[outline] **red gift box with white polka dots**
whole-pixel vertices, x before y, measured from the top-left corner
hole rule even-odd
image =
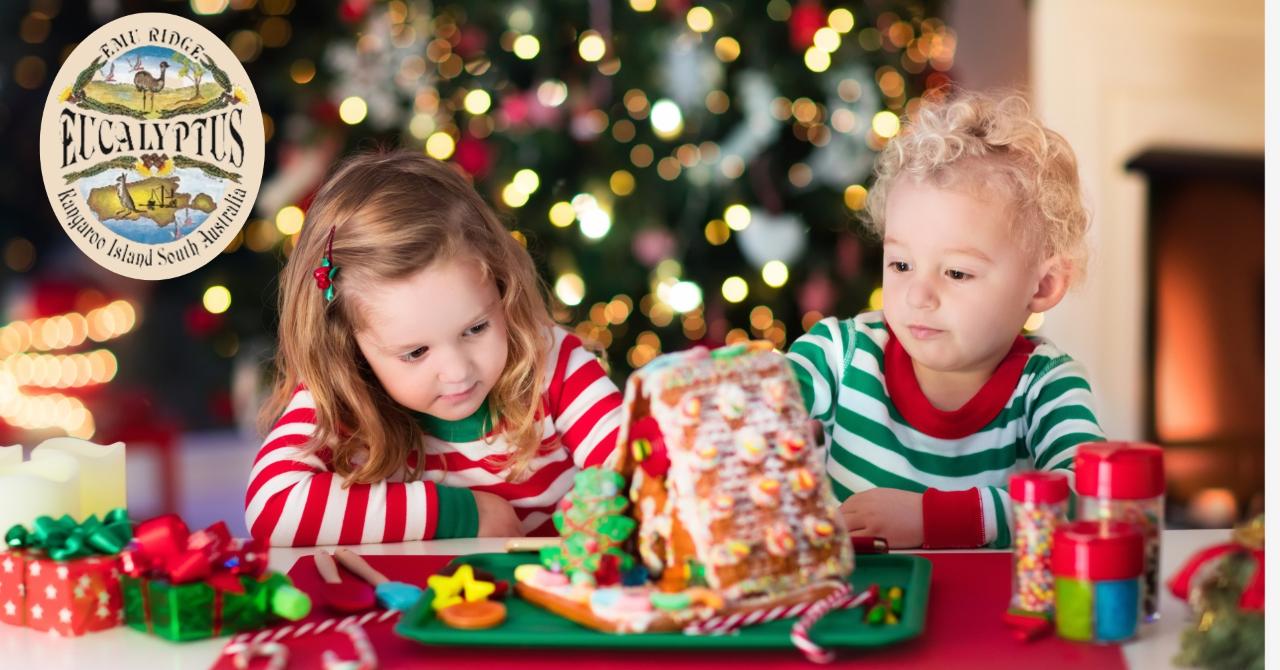
[[[13,551],[0,554],[0,622],[23,626],[64,636],[74,636],[114,627],[123,623],[123,602],[120,585],[119,556],[96,556],[65,561],[55,561],[35,552]]]

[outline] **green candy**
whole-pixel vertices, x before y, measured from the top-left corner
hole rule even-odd
[[[654,608],[666,611],[681,611],[686,609],[690,606],[692,601],[690,596],[686,592],[666,593],[655,591],[651,593],[650,600]]]
[[[730,346],[720,347],[711,351],[711,357],[715,360],[724,360],[734,358],[747,352],[747,347],[745,343],[740,343]]]
[[[310,612],[312,605],[311,599],[308,595],[291,585],[284,585],[275,589],[271,599],[271,609],[276,615],[291,621],[297,621],[307,616]]]
[[[890,608],[891,612],[896,616],[902,615],[904,597],[903,588],[895,586],[889,589],[888,593]]]
[[[688,574],[687,583],[691,586],[706,586],[707,584],[705,572],[705,568],[703,564],[693,559],[686,559],[686,569]]]
[[[883,604],[877,604],[867,613],[866,620],[868,624],[875,625],[882,625],[885,621],[886,615],[886,611]]]

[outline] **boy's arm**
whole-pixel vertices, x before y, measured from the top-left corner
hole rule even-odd
[[[300,385],[282,415],[264,441],[254,463],[246,496],[246,524],[252,536],[274,546],[303,546],[370,543],[476,536],[479,526],[477,507],[471,490],[441,486],[429,481],[357,484],[346,487],[327,462],[304,447],[315,430],[315,408],[311,393]]]
[[[615,384],[609,379],[597,358],[583,347],[579,338],[562,330],[556,329],[558,344],[553,347],[550,360],[554,361],[548,387],[550,409],[556,430],[562,443],[570,450],[574,463],[579,469],[594,466],[610,466],[616,460],[618,431],[621,419],[622,396]]]
[[[790,347],[787,354],[806,408],[811,417],[821,420],[829,437],[835,418],[837,402],[836,397],[846,355],[845,347],[851,346],[854,340],[853,325],[849,322],[841,322],[832,316],[819,321],[804,335],[798,338]]]
[[[1033,469],[1059,471],[1066,475],[1074,496],[1074,455],[1078,445],[1105,439],[1094,412],[1094,399],[1082,365],[1065,355],[1048,362],[1033,380],[1026,399],[1027,434],[1026,442]],[[926,492],[923,504],[925,547],[954,546],[958,547],[987,546],[1005,548],[1011,546],[1013,534],[1011,500],[1006,486],[984,486],[963,491],[945,492],[931,489]]]
[[[1033,469],[1060,472],[1066,475],[1073,499],[1075,489],[1073,463],[1078,445],[1106,440],[1096,417],[1094,397],[1082,364],[1064,355],[1049,362],[1045,371],[1034,379],[1027,396],[1027,444]],[[999,548],[1010,547],[1012,540],[1012,511],[1007,486],[989,486],[982,489],[985,536],[989,545]]]

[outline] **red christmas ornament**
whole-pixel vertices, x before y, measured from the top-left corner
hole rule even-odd
[[[487,175],[493,164],[493,152],[487,143],[469,136],[465,136],[458,142],[454,156],[454,161],[471,175],[479,179]]]
[[[863,249],[861,244],[853,235],[843,235],[838,238],[836,250],[836,270],[842,279],[851,279],[858,275],[861,270]]]
[[[824,271],[812,275],[801,287],[798,298],[802,311],[806,312],[815,311],[825,315],[831,313],[836,297],[836,287]]]
[[[488,36],[486,32],[480,28],[472,25],[467,25],[461,28],[458,42],[454,47],[454,51],[461,57],[465,59],[469,59],[482,53],[485,49]]]
[[[813,0],[802,0],[793,9],[788,23],[791,46],[798,52],[803,52],[813,44],[813,39],[816,32],[825,25],[826,13],[820,2]]]
[[[344,21],[348,23],[353,23],[362,20],[367,13],[371,5],[371,0],[344,0],[339,7],[339,17]]]
[[[509,126],[522,126],[527,123],[531,106],[529,98],[525,92],[518,92],[504,95],[499,107],[499,114]]]
[[[326,98],[321,98],[313,102],[308,109],[308,116],[318,124],[328,126],[339,126],[340,122],[339,110],[337,105]]]
[[[213,314],[204,309],[202,305],[196,304],[188,307],[184,314],[184,324],[188,333],[195,337],[204,337],[210,335],[221,327],[223,320],[222,315]]]

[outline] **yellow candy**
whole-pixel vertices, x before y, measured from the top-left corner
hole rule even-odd
[[[541,566],[531,563],[519,565],[515,568],[514,575],[517,582],[526,582],[531,581],[538,572],[543,569]]]

